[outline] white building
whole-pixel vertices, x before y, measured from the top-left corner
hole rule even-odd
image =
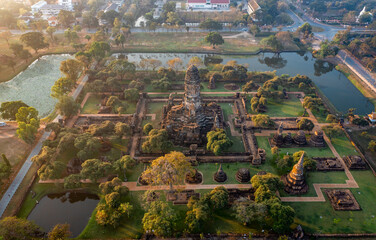
[[[229,8],[230,0],[187,0],[187,9],[227,9]]]
[[[142,16],[138,18],[135,23],[135,27],[145,27],[148,21],[144,16]]]
[[[41,8],[40,10],[42,14],[42,18],[46,20],[53,16],[57,16],[61,10],[64,10],[64,7],[60,5],[54,4],[47,4],[42,7]]]
[[[58,5],[60,5],[64,7],[64,10],[71,11],[75,10],[74,9],[74,4],[75,6],[77,2],[72,0],[58,0]]]
[[[45,5],[47,5],[47,2],[43,0],[41,1],[40,1],[31,6],[31,13],[34,14],[39,12],[41,8]]]

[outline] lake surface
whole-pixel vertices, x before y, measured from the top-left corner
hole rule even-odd
[[[311,53],[306,53],[282,53],[280,57],[276,57],[271,53],[241,56],[233,55],[219,55],[197,54],[183,53],[179,54],[169,53],[133,53],[125,54],[130,62],[138,63],[143,59],[157,59],[161,61],[163,66],[167,66],[167,61],[177,57],[181,58],[183,62],[183,68],[185,68],[192,57],[197,56],[203,59],[206,64],[211,63],[220,63],[225,64],[229,61],[234,60],[241,64],[246,64],[250,71],[271,71],[276,70],[278,75],[285,74],[292,76],[299,74],[306,75],[312,79],[317,86],[340,112],[344,113],[350,108],[356,108],[356,113],[364,115],[369,113],[375,109],[372,103],[347,79],[345,75],[335,69],[333,64],[317,60],[312,57]],[[53,110],[56,100],[50,97],[51,88],[54,83],[61,75],[59,68],[62,61],[72,57],[71,55],[48,55],[40,58],[30,65],[28,69],[18,75],[10,81],[4,83],[0,83],[0,102],[16,100],[21,100],[37,109],[42,117],[46,116]]]
[[[35,207],[28,217],[28,220],[34,221],[38,225],[46,232],[50,231],[55,225],[59,223],[63,224],[66,223],[70,224],[70,229],[73,237],[77,237],[86,226],[91,215],[99,201],[98,195],[76,192],[67,192],[69,193],[55,194],[50,194],[42,198],[39,203]]]
[[[47,116],[53,109],[57,101],[50,96],[51,88],[56,80],[62,76],[62,75],[59,69],[61,62],[72,57],[71,55],[65,54],[60,55],[46,55],[36,60],[24,71],[19,74],[11,80],[0,84],[0,102],[20,100],[37,109],[41,117]]]

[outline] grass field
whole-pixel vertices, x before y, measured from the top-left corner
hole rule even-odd
[[[96,94],[91,94],[93,95],[90,95],[81,111],[82,114],[97,114],[100,108],[101,100],[102,100],[101,96],[100,96]],[[136,103],[132,102],[124,101],[126,100],[121,100],[122,105],[125,106],[125,111],[122,111],[121,114],[132,114],[135,112],[136,108]]]
[[[312,233],[314,232],[319,233],[374,233],[376,230],[376,209],[374,206],[374,202],[372,199],[376,199],[376,178],[372,175],[371,171],[352,171],[353,176],[358,183],[360,187],[359,189],[351,189],[352,192],[363,210],[359,211],[334,211],[326,197],[326,203],[287,203],[295,209],[296,214],[295,223],[301,225],[305,231]]]
[[[341,132],[339,136],[332,137],[331,140],[332,143],[335,148],[340,156],[355,155],[357,155],[357,152],[355,148],[343,132]]]
[[[376,140],[376,129],[374,128],[370,128],[366,131],[367,135],[362,135],[363,130],[359,131],[356,131],[348,132],[353,140],[361,151],[364,153],[367,159],[375,170],[376,168],[376,153],[369,150],[368,149],[368,145],[371,140]]]
[[[271,117],[297,117],[302,115],[304,111],[304,109],[299,99],[295,97],[291,97],[288,99],[284,100],[280,103],[269,100],[267,104],[267,110],[266,114],[267,114]]]
[[[266,105],[267,109],[265,113],[271,117],[297,117],[302,115],[304,111],[304,109],[299,99],[294,96],[290,96],[290,98],[288,99],[281,100],[281,102],[277,102],[271,99],[268,99],[268,101]],[[252,96],[248,95],[246,103],[247,111],[252,114],[259,114],[257,113],[252,111],[250,101]]]
[[[240,38],[231,38],[225,39],[225,43],[213,49],[209,44],[205,43],[204,38],[208,33],[189,32],[191,33],[173,32],[159,32],[157,33],[133,33],[125,45],[126,51],[138,52],[185,52],[204,51],[222,53],[234,52],[237,53],[242,53],[246,52],[253,53],[259,51],[259,46],[255,43],[249,40],[245,40]],[[238,34],[236,33],[220,33],[224,36]]]

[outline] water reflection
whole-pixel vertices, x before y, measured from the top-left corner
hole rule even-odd
[[[315,72],[314,75],[316,76],[320,76],[324,74],[328,73],[334,70],[335,67],[334,64],[321,60],[316,60],[314,64],[314,68]]]
[[[50,194],[42,198],[33,210],[28,217],[28,219],[34,221],[38,225],[42,227],[44,231],[48,231],[55,225],[59,223],[66,223],[70,224],[70,230],[75,238],[79,235],[85,227],[92,213],[99,201],[99,199],[97,195],[80,192],[68,192],[66,193]]]
[[[287,63],[287,60],[286,60],[279,55],[275,55],[271,57],[258,58],[260,59],[258,59],[261,64],[265,64],[269,67],[275,69],[280,69],[285,67]]]

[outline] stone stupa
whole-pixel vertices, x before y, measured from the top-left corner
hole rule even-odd
[[[285,191],[290,194],[302,194],[307,192],[308,190],[308,186],[306,183],[304,175],[304,165],[303,167],[304,161],[304,153],[303,153],[300,158],[299,160],[294,166],[290,173],[282,179],[285,185]]]
[[[214,175],[214,180],[220,183],[225,182],[227,179],[227,174],[223,171],[222,166],[221,164],[218,170]]]

